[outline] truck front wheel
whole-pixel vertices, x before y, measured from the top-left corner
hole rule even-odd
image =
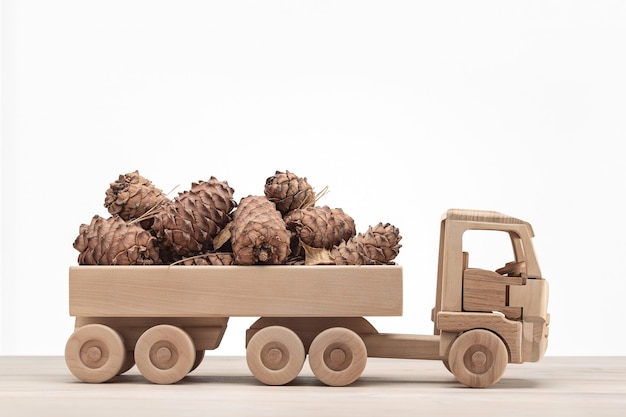
[[[248,343],[246,350],[246,358],[249,369],[258,380],[267,385],[283,385],[292,381],[301,372],[305,358],[305,351],[303,343],[295,332],[283,326],[268,326],[255,333]]]
[[[351,384],[359,378],[365,368],[367,360],[367,349],[361,337],[349,328],[333,327],[322,332],[314,338],[309,349],[309,361],[311,369],[317,378],[328,386],[343,386]]]
[[[173,325],[157,325],[146,330],[139,338],[135,347],[135,361],[138,369],[145,378],[154,383],[161,384],[171,384],[177,382],[186,376],[191,370],[196,360],[196,350],[192,338],[183,330]]]
[[[467,386],[477,388],[489,387],[499,381],[505,371],[508,361],[508,353],[506,347],[500,338],[492,332],[481,329],[474,329],[461,334],[453,343],[450,349],[448,360],[450,370],[458,381]]]

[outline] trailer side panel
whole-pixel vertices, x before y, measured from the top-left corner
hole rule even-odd
[[[288,317],[323,317],[402,316],[402,267],[393,265],[369,266],[119,266],[71,266],[69,273],[69,291],[70,315],[80,317],[202,317],[243,316]]]

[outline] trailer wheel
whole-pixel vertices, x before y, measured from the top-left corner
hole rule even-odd
[[[309,349],[309,361],[312,371],[318,379],[327,385],[334,386],[343,386],[351,384],[359,378],[365,368],[367,360],[367,349],[361,337],[353,331],[346,328],[336,327],[325,330],[314,338]]]
[[[192,338],[183,330],[173,325],[157,325],[146,330],[139,338],[135,347],[135,362],[142,375],[151,382],[159,384],[171,384],[179,381],[189,373],[193,366],[196,359],[196,351]]]
[[[283,385],[292,381],[300,372],[304,364],[306,354],[303,343],[295,332],[283,326],[268,326],[255,333],[248,343],[246,351],[246,360],[251,373],[260,381],[268,385]]]
[[[118,332],[107,326],[100,324],[88,324],[75,330],[66,343],[65,352],[65,359],[68,369],[80,380],[91,383],[99,383],[107,381],[119,373],[126,359],[126,351],[123,340]]]
[[[508,361],[508,353],[506,347],[500,338],[492,332],[481,329],[474,329],[461,334],[453,343],[450,349],[448,360],[451,371],[458,381],[469,387],[480,388],[488,387],[499,381],[505,371]]]

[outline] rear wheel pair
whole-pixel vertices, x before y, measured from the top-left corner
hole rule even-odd
[[[143,376],[150,381],[159,384],[169,384],[177,382],[198,366],[204,357],[204,350],[196,350],[192,339],[185,331],[177,327],[169,325],[158,325],[148,329],[140,336],[135,346],[134,352],[127,352],[123,339],[119,333],[110,327],[100,324],[89,324],[76,329],[67,342],[65,352],[66,363],[71,372],[82,381],[95,383],[104,382],[128,370],[135,364]]]
[[[304,345],[296,333],[284,326],[269,326],[258,331],[250,340],[247,347],[246,356],[249,369],[258,380],[269,385],[281,385],[291,382],[299,374],[303,367],[306,355]],[[309,363],[312,371],[319,380],[328,385],[335,386],[343,386],[351,384],[360,376],[365,368],[367,357],[367,353],[365,345],[361,338],[353,331],[345,328],[336,327],[327,329],[315,337],[309,348]]]

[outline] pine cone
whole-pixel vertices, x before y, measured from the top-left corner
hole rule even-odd
[[[393,259],[399,254],[401,236],[398,228],[388,223],[378,223],[377,225],[368,229],[364,235],[363,242],[364,256],[368,259],[372,260],[374,264],[392,264]]]
[[[119,175],[119,179],[109,185],[111,186],[106,190],[106,195],[104,205],[108,210],[111,215],[118,215],[123,219],[127,221],[138,218],[150,210],[169,200],[165,194],[148,180],[140,175],[138,170],[124,175]]]
[[[271,201],[275,203],[277,209],[284,215],[290,211],[296,209],[304,208],[313,205],[315,201],[315,194],[313,191],[312,186],[308,183],[306,178],[302,178],[288,171],[284,172],[276,171],[275,175],[267,178],[264,192],[266,197]]]
[[[79,234],[74,242],[73,247],[80,252],[78,259],[79,265],[151,265],[160,263],[159,251],[155,244],[155,237],[136,223],[128,223],[118,216],[106,218],[95,215],[89,225],[82,224],[79,229]]]
[[[335,261],[335,265],[361,265],[368,264],[368,260],[361,254],[365,252],[358,238],[359,238],[363,235],[359,234],[347,241],[340,242],[340,244],[331,249],[331,256]]]
[[[312,247],[329,249],[354,236],[356,232],[354,220],[341,209],[336,207],[332,209],[327,206],[314,206],[301,209],[295,209],[288,213],[284,218],[287,228],[303,243]]]
[[[212,239],[231,221],[230,213],[237,204],[233,199],[234,190],[225,182],[220,181],[212,176],[209,181],[201,181],[192,184],[191,189],[181,193],[169,203],[163,206],[163,209],[156,213],[152,227],[161,245],[180,257],[193,256],[206,251],[212,250]]]
[[[280,212],[276,208],[274,203],[264,196],[248,196],[241,200],[237,209],[234,213],[231,228],[231,243],[235,258],[235,263],[240,265],[265,264],[282,264],[290,253],[290,234],[285,225]]]
[[[374,265],[393,264],[393,260],[399,254],[401,236],[398,228],[388,223],[384,224],[380,223],[375,226],[370,226],[364,234],[360,233],[349,240],[334,247],[331,251],[331,256],[334,258],[337,265]]]

